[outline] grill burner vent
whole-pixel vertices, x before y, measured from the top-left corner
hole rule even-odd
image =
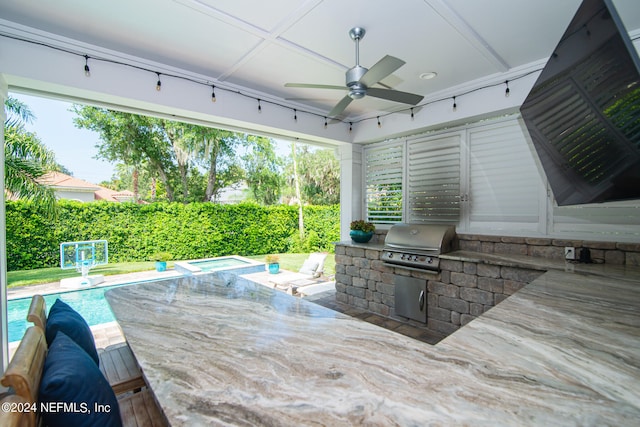
[[[426,271],[439,272],[439,256],[452,250],[455,234],[455,227],[450,225],[413,224],[402,223],[392,226],[386,235],[385,242],[381,259],[390,266],[401,266]]]

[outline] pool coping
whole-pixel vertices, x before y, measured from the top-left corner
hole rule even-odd
[[[93,286],[86,286],[74,288],[64,288],[60,286],[60,281],[37,285],[30,285],[11,288],[7,288],[7,301],[31,297],[36,294],[45,295],[60,293],[64,293],[112,286],[116,285],[163,279],[166,278],[180,277],[185,275],[173,269],[162,272],[157,272],[154,270],[150,270],[132,273],[105,276],[105,281]]]

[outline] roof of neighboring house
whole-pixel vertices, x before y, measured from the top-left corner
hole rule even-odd
[[[68,175],[61,172],[50,172],[37,179],[38,182],[60,190],[72,190],[82,192],[94,192],[101,189],[102,187]]]
[[[94,200],[104,200],[112,202],[134,202],[134,193],[128,190],[115,191],[68,175],[61,172],[49,172],[36,180],[41,183],[49,186],[57,190],[71,192],[94,193]]]
[[[117,191],[102,187],[99,190],[95,191],[95,200],[104,200],[116,202],[129,202],[134,200],[134,193],[128,190]]]

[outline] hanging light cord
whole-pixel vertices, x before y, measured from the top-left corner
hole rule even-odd
[[[203,81],[190,77],[175,74],[163,73],[144,67],[115,60],[91,56],[79,53],[63,48],[42,42],[25,39],[15,36],[0,33],[0,36],[28,43],[45,47],[84,58],[85,60],[83,72],[89,77],[90,75],[88,63],[89,59],[95,62],[99,61],[118,65],[156,74],[157,78],[156,89],[160,90],[161,85],[160,76],[184,80],[193,83],[205,86],[213,90],[211,97],[214,102],[216,101],[215,90],[219,90],[252,99],[258,102],[258,110],[262,111],[262,103],[286,109],[293,111],[294,122],[298,120],[298,113],[303,113],[320,118],[325,128],[327,127],[327,116],[325,115],[305,110],[300,110],[278,102],[267,100],[246,94],[239,90],[228,88],[218,85],[214,85],[209,81]],[[349,131],[353,131],[353,125],[371,120],[376,120],[379,127],[381,127],[380,119],[391,115],[410,111],[412,120],[415,115],[415,109],[452,99],[451,95],[443,98],[433,100],[403,109],[357,120],[351,120],[347,122],[333,117],[332,120],[349,125]],[[539,68],[514,77],[509,80],[486,85],[469,90],[453,96],[454,104],[454,108],[457,108],[456,100],[463,96],[482,90],[507,84],[506,94],[509,95],[510,91],[508,84],[536,73],[540,72],[543,68]],[[640,38],[638,35],[634,40]]]

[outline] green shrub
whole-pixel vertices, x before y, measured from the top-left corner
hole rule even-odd
[[[108,240],[109,262],[145,261],[158,252],[170,252],[174,260],[203,258],[227,255],[254,255],[293,252],[290,236],[298,234],[298,214],[296,206],[262,206],[255,204],[222,205],[209,203],[157,203],[142,205],[129,203],[60,201],[60,214],[54,222],[47,220],[38,205],[28,201],[6,201],[7,265],[9,271],[59,266],[59,243],[73,241]],[[332,242],[339,240],[339,206],[306,206],[303,211],[306,237],[300,244],[309,249],[303,252],[333,251]]]

